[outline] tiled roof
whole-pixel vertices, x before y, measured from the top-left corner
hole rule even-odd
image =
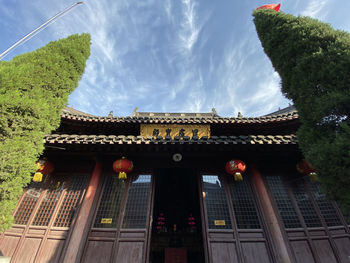
[[[71,107],[65,107],[67,108],[63,109],[63,111],[62,115],[67,114],[79,116],[85,116],[94,117],[94,115],[89,114],[75,109]]]
[[[185,115],[183,116],[151,116],[147,117],[143,116],[115,117],[102,117],[90,115],[73,113],[67,110],[62,113],[62,118],[68,120],[72,120],[91,123],[93,122],[98,123],[127,123],[162,124],[174,124],[178,123],[185,124],[231,124],[235,123],[239,124],[252,123],[265,123],[287,121],[294,120],[298,119],[298,115],[296,111],[289,112],[285,114],[257,117],[235,117],[231,118],[225,117],[214,117],[210,118],[202,116]]]
[[[291,105],[287,107],[282,109],[278,109],[277,111],[264,115],[265,116],[271,116],[278,115],[287,114],[291,112],[295,112],[296,110],[295,106],[293,105]]]
[[[174,139],[169,137],[164,138],[160,136],[156,138],[139,136],[107,135],[78,135],[56,134],[47,135],[44,140],[46,144],[56,144],[67,145],[71,144],[78,145],[120,145],[165,144],[212,144],[216,145],[220,144],[229,145],[271,145],[297,145],[297,139],[294,134],[286,135],[251,135],[229,136],[216,136],[197,138],[192,138],[186,137],[180,138],[176,136]]]

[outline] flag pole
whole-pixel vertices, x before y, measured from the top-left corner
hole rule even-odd
[[[54,16],[52,17],[44,23],[37,28],[32,31],[19,40],[3,52],[0,55],[0,60],[1,60],[10,52],[18,46],[23,43],[27,41],[38,33],[46,27],[56,19],[63,15],[69,11],[73,8],[78,5],[83,4],[83,2],[77,2],[72,5],[68,7],[62,11],[58,13]]]

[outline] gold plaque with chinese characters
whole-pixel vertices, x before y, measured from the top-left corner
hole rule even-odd
[[[182,137],[187,136],[191,138],[196,137],[200,138],[204,136],[210,137],[210,125],[189,125],[167,124],[163,124],[159,125],[155,124],[141,124],[141,136],[147,137],[150,136],[154,137],[161,136],[164,138],[169,135],[172,139],[176,136]]]

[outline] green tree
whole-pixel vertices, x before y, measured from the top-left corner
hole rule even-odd
[[[257,32],[265,52],[282,79],[282,91],[287,98],[292,99],[300,116],[301,126],[297,133],[300,147],[305,157],[317,170],[323,187],[328,196],[338,201],[345,214],[350,214],[350,130],[349,126],[350,100],[350,34],[346,32],[335,30],[329,25],[308,17],[297,17],[281,12],[276,12],[272,10],[256,10],[253,14]]]
[[[0,62],[0,232],[9,228],[13,222],[12,213],[25,186],[30,182],[32,174],[35,170],[35,163],[44,150],[43,137],[59,126],[61,110],[67,105],[69,94],[76,88],[85,68],[86,61],[90,54],[90,34],[81,35],[72,35],[67,38],[52,42],[35,51],[18,56],[7,62]]]

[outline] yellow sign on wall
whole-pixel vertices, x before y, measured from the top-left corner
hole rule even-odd
[[[217,226],[225,226],[226,225],[225,220],[214,220],[214,225]]]
[[[102,218],[101,220],[101,224],[112,224],[112,218]]]
[[[172,139],[176,136],[182,137],[187,136],[191,138],[196,137],[200,138],[204,136],[206,136],[210,137],[210,125],[189,125],[167,124],[159,125],[155,124],[141,124],[141,136],[145,137],[150,136],[154,137],[161,136],[164,138],[169,135]]]

